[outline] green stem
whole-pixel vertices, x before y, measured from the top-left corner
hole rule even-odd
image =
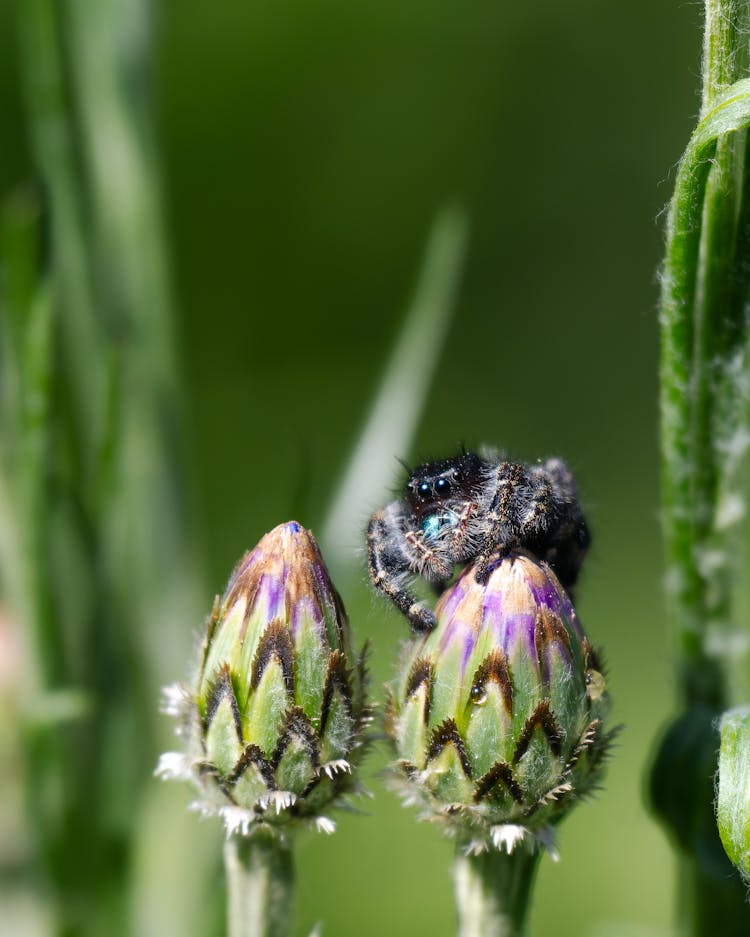
[[[728,636],[732,611],[731,536],[720,518],[722,479],[727,456],[721,433],[727,428],[725,391],[736,393],[736,373],[727,380],[746,341],[744,307],[747,291],[746,277],[741,276],[742,255],[737,247],[743,215],[748,212],[743,200],[746,131],[739,131],[719,136],[706,182],[703,204],[701,240],[696,271],[695,334],[692,362],[693,401],[691,443],[693,493],[691,558],[699,580],[694,610],[703,642],[720,648],[720,654],[700,654],[695,666],[684,674],[685,699],[689,704],[702,703],[724,708],[729,693],[728,678],[732,652],[728,651],[729,641],[715,641],[716,636]],[[746,61],[742,40],[747,12],[747,0],[706,0],[703,105],[705,114],[715,107],[722,94],[745,73]],[[703,693],[704,683],[697,667],[704,673],[708,655],[712,657],[719,677],[711,693]],[[733,434],[739,414],[733,410],[734,423],[729,432]]]
[[[747,293],[746,265],[739,250],[747,204],[743,190],[745,131],[741,124],[729,121],[717,129],[729,108],[719,106],[729,85],[740,78],[745,60],[739,48],[747,3],[733,0],[707,0],[704,63],[704,119],[694,135],[681,164],[669,217],[661,305],[662,337],[662,431],[664,530],[672,616],[677,637],[681,697],[687,705],[700,703],[721,709],[726,703],[727,683],[726,673],[731,657],[728,637],[731,602],[729,527],[721,506],[727,504],[727,449],[738,424],[736,365],[746,346],[745,305]]]
[[[292,850],[274,837],[256,834],[250,837],[232,837],[226,842],[224,854],[228,894],[228,937],[286,937],[290,929],[294,875]]]
[[[715,720],[738,693],[737,645],[744,636],[733,622],[737,597],[737,538],[745,500],[739,472],[748,438],[745,390],[748,338],[750,195],[747,178],[748,82],[746,41],[749,0],[706,0],[702,117],[681,161],[669,216],[661,302],[662,347],[661,388],[664,531],[671,616],[676,637],[678,686],[682,711],[663,738],[652,777],[653,803],[684,852],[679,865],[681,934],[744,934],[749,922],[742,891],[720,849],[712,809],[716,749]]]
[[[464,855],[459,849],[454,862],[454,882],[458,913],[458,937],[522,937],[526,932],[525,924],[540,853],[518,850],[510,855],[495,850],[478,855]]]
[[[734,82],[740,78],[746,64],[746,56],[742,46],[747,24],[747,0],[705,0],[705,21],[703,55],[702,116],[707,113],[721,94]]]

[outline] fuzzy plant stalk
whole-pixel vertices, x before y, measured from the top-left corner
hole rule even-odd
[[[680,924],[685,934],[747,933],[750,914],[720,848],[712,811],[717,739],[715,722],[723,710],[747,694],[746,655],[748,631],[737,623],[738,581],[738,529],[747,508],[741,482],[744,458],[750,439],[747,418],[747,356],[750,273],[750,178],[746,132],[750,117],[750,83],[747,56],[748,2],[736,0],[706,0],[701,117],[680,163],[668,218],[660,307],[663,523],[669,612],[673,628],[680,712],[664,734],[652,771],[651,791],[654,807],[680,849]]]
[[[224,848],[224,858],[227,881],[228,937],[284,937],[290,932],[294,878],[293,856],[290,846],[271,836],[257,834],[250,837],[229,837]]]
[[[458,851],[454,860],[453,873],[458,918],[457,937],[514,937],[524,934],[531,896],[541,853],[537,850],[523,849],[511,855],[496,850],[474,855]]]
[[[364,656],[353,654],[346,615],[312,534],[293,521],[273,529],[237,564],[222,598],[217,598],[208,623],[194,678],[187,684],[172,685],[165,692],[165,711],[177,718],[184,750],[163,754],[157,772],[161,777],[187,779],[199,793],[192,809],[222,819],[228,839],[225,851],[230,937],[281,937],[288,932],[293,881],[292,844],[298,830],[305,827],[332,834],[336,823],[324,813],[359,791],[355,770],[366,748],[370,709],[365,700]]]
[[[419,807],[421,818],[437,823],[456,843],[454,874],[460,937],[518,937],[523,934],[541,850],[548,849],[555,857],[554,838],[556,827],[573,805],[597,786],[612,733],[605,728],[609,702],[599,658],[584,633],[571,602],[550,567],[520,552],[493,559],[486,585],[476,582],[476,566],[469,566],[437,602],[435,628],[408,646],[396,681],[389,692],[386,726],[398,757],[394,765],[394,783],[406,802]]]

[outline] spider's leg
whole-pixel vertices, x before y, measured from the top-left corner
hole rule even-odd
[[[571,501],[577,501],[578,496],[575,482],[572,473],[564,460],[554,457],[546,460],[539,468],[539,471],[544,473],[549,480],[560,493],[560,495]]]
[[[405,541],[428,563],[434,556],[434,552],[424,541],[420,536],[412,530],[407,530],[404,534]]]
[[[575,584],[590,541],[590,532],[579,499],[573,475],[564,461],[556,457],[546,461],[539,471],[545,475],[551,486],[550,519],[546,549],[540,552],[542,556],[553,568],[563,586],[568,590]]]
[[[546,472],[542,469],[532,470],[529,474],[529,485],[522,514],[519,518],[519,541],[533,548],[538,543],[543,543],[550,528],[554,523],[559,507],[554,485]]]
[[[417,573],[432,583],[447,580],[452,573],[452,569],[430,543],[426,543],[422,535],[412,530],[408,530],[403,534],[403,539],[413,551],[414,557],[410,567],[418,566]]]
[[[394,502],[382,510],[374,513],[367,530],[368,568],[372,584],[392,600],[395,606],[408,618],[413,629],[422,632],[430,630],[435,625],[435,616],[429,608],[404,587],[412,562],[405,548],[405,512],[400,502]]]
[[[507,552],[518,544],[520,522],[529,499],[530,478],[527,469],[520,463],[502,462],[497,469],[496,489],[488,510],[486,518],[488,523],[475,567],[476,582],[485,583],[489,575],[489,560],[495,552]]]
[[[469,519],[479,511],[479,505],[473,501],[466,501],[464,507],[457,521],[454,535],[455,553],[459,554],[464,545]]]

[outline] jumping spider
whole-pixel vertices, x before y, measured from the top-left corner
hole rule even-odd
[[[476,581],[487,582],[492,555],[523,548],[549,564],[568,591],[576,581],[590,538],[571,472],[563,461],[555,457],[539,464],[526,464],[465,452],[453,458],[421,464],[411,471],[401,500],[394,501],[372,515],[367,532],[369,573],[373,585],[384,593],[409,620],[414,631],[428,631],[435,625],[435,616],[425,603],[419,600],[406,588],[409,574],[417,574],[441,589],[452,576],[454,565],[476,560]]]

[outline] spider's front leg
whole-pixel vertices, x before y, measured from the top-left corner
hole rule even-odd
[[[470,551],[471,545],[466,542],[467,531],[470,519],[478,513],[479,505],[474,501],[467,501],[456,521],[455,530],[453,534],[454,551],[456,559],[464,559],[464,551]]]
[[[404,532],[404,539],[413,552],[413,559],[409,564],[412,569],[416,567],[415,571],[432,583],[444,581],[450,577],[451,569],[435,549],[433,545],[429,544],[422,533],[409,529]]]
[[[414,548],[408,536],[411,532],[407,530],[409,518],[401,502],[393,502],[385,508],[375,513],[371,519],[367,530],[368,563],[369,575],[373,585],[391,599],[400,612],[408,618],[413,630],[423,632],[431,630],[435,624],[435,617],[432,611],[405,587],[406,580],[415,563]]]
[[[534,490],[535,486],[527,468],[520,463],[503,462],[497,467],[496,489],[487,514],[488,526],[484,534],[482,548],[475,565],[475,579],[483,585],[489,577],[489,565],[491,557],[498,552],[504,555],[524,541],[524,532],[544,520],[543,497],[535,497]]]
[[[440,596],[451,578],[453,570],[451,564],[436,550],[435,546],[427,542],[423,533],[407,530],[404,535],[405,541],[413,551],[413,559],[410,565],[413,570],[426,579],[435,595]]]

